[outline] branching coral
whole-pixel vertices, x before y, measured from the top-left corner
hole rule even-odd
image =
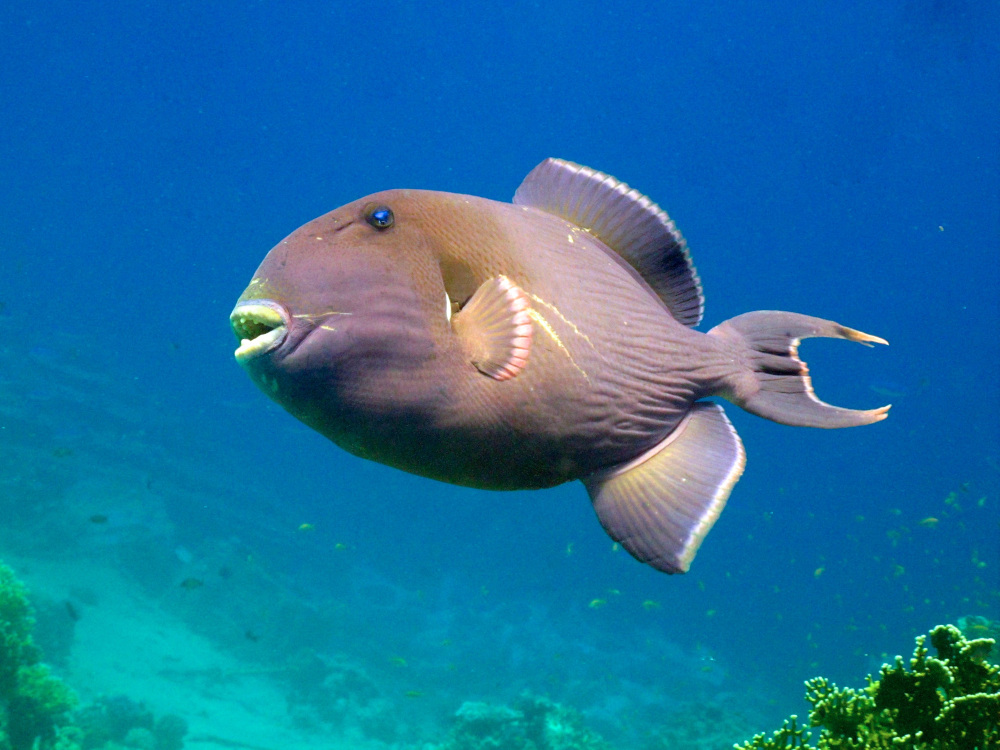
[[[71,724],[68,713],[77,703],[75,693],[61,680],[51,674],[48,667],[41,663],[42,652],[33,642],[32,633],[35,622],[26,589],[10,568],[0,563],[0,750],[75,750],[89,748],[140,747],[148,747],[154,750],[181,750],[187,727],[183,719],[169,714],[154,722],[153,714],[143,705],[122,696],[103,697],[75,715]]]
[[[806,731],[797,726],[797,716],[793,715],[784,722],[783,726],[769,738],[763,733],[756,735],[753,739],[742,745],[734,746],[740,750],[795,750],[800,748],[808,750],[811,746],[807,743]]]
[[[0,750],[29,750],[54,746],[57,738],[56,730],[76,701],[75,695],[62,681],[50,674],[48,667],[40,663],[41,654],[31,637],[34,621],[26,590],[10,568],[0,563]]]
[[[995,642],[991,639],[967,640],[957,627],[942,624],[931,631],[930,640],[938,655],[930,657],[925,635],[917,638],[915,651],[907,666],[899,656],[893,665],[883,665],[878,680],[869,679],[864,689],[839,688],[822,677],[806,681],[806,698],[811,703],[810,724],[820,729],[817,750],[986,750],[1000,747],[1000,669],[986,660]],[[741,750],[783,750],[793,748],[815,750],[793,718],[769,738],[762,734],[737,747]]]

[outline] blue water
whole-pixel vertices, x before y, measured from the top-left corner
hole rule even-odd
[[[728,706],[761,731],[803,708],[800,683],[818,673],[855,685],[887,655],[910,652],[914,635],[967,614],[1000,619],[1000,262],[1000,5],[982,0],[687,3],[515,2],[463,5],[230,2],[103,4],[9,2],[0,7],[0,451],[0,553],[41,560],[68,553],[103,559],[190,625],[251,664],[281,665],[300,647],[350,660],[408,723],[371,740],[404,743],[442,738],[450,715],[466,700],[506,701],[525,689],[574,706],[610,741],[632,747],[693,704]],[[726,407],[749,452],[747,470],[687,576],[665,576],[612,549],[578,483],[543,492],[495,494],[437,484],[348,456],[269,402],[234,362],[227,314],[268,248],[305,221],[377,189],[414,186],[509,200],[523,176],[548,155],[577,161],[620,177],[665,207],[687,238],[708,299],[704,329],[749,309],[783,309],[827,317],[889,339],[891,347],[872,350],[821,340],[802,347],[822,399],[858,409],[895,401],[889,420],[872,427],[827,432],[780,426]],[[110,521],[88,525],[70,488],[97,477],[135,477],[136,497],[105,496],[95,505]],[[182,602],[173,595],[193,569],[205,585]],[[253,597],[285,598],[280,625]]]

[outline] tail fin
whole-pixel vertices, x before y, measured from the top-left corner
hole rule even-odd
[[[841,338],[871,346],[875,343],[888,344],[885,340],[823,319],[792,313],[776,311],[758,311],[737,316],[713,328],[709,334],[723,339],[736,346],[739,358],[746,367],[731,379],[723,396],[752,413],[787,425],[836,428],[869,424],[886,418],[889,406],[868,410],[853,410],[832,406],[819,400],[814,394],[806,364],[799,359],[797,349],[801,339],[813,337]]]

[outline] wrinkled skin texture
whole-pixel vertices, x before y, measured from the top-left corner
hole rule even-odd
[[[240,301],[271,300],[290,315],[287,335],[281,345],[243,364],[261,388],[294,415],[351,453],[418,474],[457,484],[492,489],[526,489],[556,485],[626,461],[664,438],[698,398],[724,391],[737,366],[737,353],[725,341],[691,330],[675,321],[663,303],[625,262],[588,233],[558,217],[534,209],[467,196],[417,190],[393,190],[365,197],[307,223],[275,247],[264,260]],[[445,311],[446,293],[457,312],[483,282],[503,274],[530,296],[533,337],[525,371],[503,382],[484,375],[470,362],[469,343],[456,333]],[[374,203],[392,208],[394,226],[378,230],[365,220],[365,208]]]

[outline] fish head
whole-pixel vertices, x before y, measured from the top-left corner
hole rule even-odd
[[[374,408],[381,399],[388,410],[397,390],[433,357],[448,323],[444,307],[445,294],[433,230],[432,192],[396,190],[377,193],[347,204],[300,227],[268,253],[234,308],[229,321],[239,343],[234,355],[258,386],[295,415],[315,427],[339,408]]]

